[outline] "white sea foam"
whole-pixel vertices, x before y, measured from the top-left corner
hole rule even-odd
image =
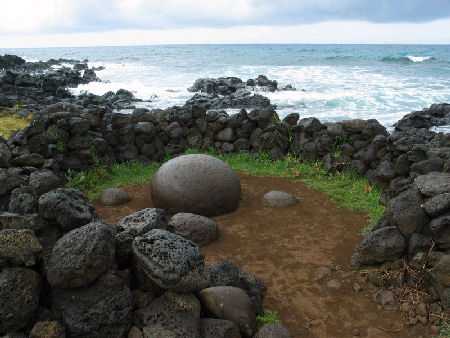
[[[429,56],[417,56],[407,55],[407,58],[414,62],[422,62],[428,60],[429,60],[433,57]]]

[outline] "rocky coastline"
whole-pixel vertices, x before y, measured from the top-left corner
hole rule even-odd
[[[173,157],[183,153],[188,146],[224,153],[243,151],[254,153],[264,151],[276,159],[288,154],[321,163],[328,172],[353,171],[383,189],[382,202],[389,207],[371,233],[360,242],[351,261],[353,267],[380,266],[389,271],[396,271],[400,261],[431,271],[422,287],[445,309],[450,309],[450,135],[429,130],[432,126],[450,125],[450,104],[440,103],[407,115],[395,124],[395,130],[391,134],[376,120],[349,120],[325,124],[313,117],[300,118],[299,114],[290,114],[281,120],[267,97],[251,91],[257,85],[261,93],[277,90],[277,83],[263,76],[245,81],[236,78],[198,79],[190,89],[195,94],[185,105],[153,110],[133,107],[136,100],[131,92],[121,90],[100,96],[89,94],[73,96],[67,88],[99,79],[85,61],[59,60],[31,63],[14,56],[0,56],[0,109],[8,109],[17,114],[22,110],[33,111],[34,117],[29,126],[0,141],[0,304],[0,333],[20,337],[34,331],[65,332],[71,337],[151,337],[160,334],[185,337],[266,337],[256,332],[253,315],[248,315],[244,323],[206,317],[205,306],[213,299],[230,295],[246,304],[239,304],[247,313],[260,313],[266,289],[263,281],[227,260],[211,265],[205,265],[200,247],[169,231],[168,214],[162,209],[146,209],[146,217],[130,217],[117,229],[98,219],[86,196],[77,190],[63,188],[63,172],[83,170],[99,161],[113,163],[136,159],[143,162],[160,161],[168,154]],[[413,287],[418,283],[414,275],[402,270],[400,281]],[[240,113],[228,115],[224,108],[238,108]],[[123,108],[134,109],[131,114],[120,113]],[[387,288],[396,283],[392,279],[382,286]],[[151,261],[156,256],[163,260],[157,264]],[[185,266],[190,266],[196,275],[192,276]],[[171,273],[158,267],[171,266]]]

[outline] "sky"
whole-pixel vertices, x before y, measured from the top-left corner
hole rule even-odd
[[[450,44],[450,0],[170,0],[0,0],[0,48],[35,47],[161,44],[187,43],[399,43]]]

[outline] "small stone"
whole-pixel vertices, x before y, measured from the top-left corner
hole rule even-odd
[[[114,206],[123,204],[129,202],[131,199],[127,192],[124,190],[120,188],[109,188],[104,190],[103,190],[101,194],[99,199],[102,204],[106,206]]]
[[[353,286],[353,290],[356,292],[358,292],[362,290],[362,288],[356,281]]]
[[[403,301],[405,302],[401,302],[400,307],[400,311],[403,312],[408,312],[411,308],[411,303],[407,301]]]
[[[30,333],[30,338],[66,338],[66,330],[63,325],[56,321],[40,321],[35,324],[32,329]]]
[[[340,281],[333,279],[329,281],[326,284],[327,287],[330,288],[336,289],[340,289],[342,285]]]
[[[296,204],[297,202],[297,198],[293,195],[289,193],[282,191],[270,191],[263,196],[263,203],[268,206],[275,207],[280,207],[280,208],[292,206]]]
[[[239,328],[242,334],[247,337],[252,337],[256,330],[256,317],[250,299],[245,291],[235,287],[221,286],[219,287],[214,287],[201,290],[198,294],[200,301],[205,309],[211,313],[217,318],[229,320],[235,323]]]
[[[196,215],[191,213],[178,213],[172,217],[169,223],[168,230],[187,239],[191,240],[200,246],[208,243],[215,239],[218,235],[218,229],[216,223],[212,220],[206,217],[200,215]]]
[[[127,337],[130,338],[144,338],[143,332],[138,328],[135,326],[133,326],[130,330]]]
[[[331,270],[329,268],[325,267],[320,267],[318,268],[317,268],[314,274],[313,281],[315,282],[323,280],[326,277],[331,273]]]
[[[357,328],[354,328],[352,331],[352,335],[355,336],[359,336],[361,335],[361,331]]]

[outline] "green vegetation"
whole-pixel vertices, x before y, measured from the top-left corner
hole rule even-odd
[[[264,310],[264,314],[259,316],[257,316],[257,321],[258,325],[261,325],[271,323],[280,323],[281,321],[278,316],[278,312],[276,311],[265,309]]]
[[[449,338],[450,336],[450,324],[445,321],[442,321],[441,326],[441,328],[440,335],[437,337],[442,338]]]
[[[131,162],[111,165],[96,165],[86,171],[78,172],[69,171],[67,175],[67,180],[66,187],[71,188],[77,188],[85,192],[90,199],[98,198],[101,192],[105,189],[113,187],[118,187],[149,184],[151,177],[153,177],[160,165],[160,163],[152,163],[148,165],[145,165],[137,161],[129,161]]]
[[[12,114],[8,111],[0,111],[0,137],[7,139],[11,136],[12,132],[22,129],[29,125],[32,118],[31,113],[27,118],[23,118],[17,115]]]
[[[294,180],[302,180],[312,187],[331,196],[338,206],[352,210],[366,212],[369,218],[369,225],[362,230],[363,235],[367,234],[386,209],[378,202],[381,192],[378,188],[369,185],[367,179],[359,177],[353,173],[346,173],[330,174],[320,166],[318,162],[312,162],[298,159],[290,156],[277,160],[273,160],[265,153],[252,156],[245,152],[217,156],[237,171],[244,172],[252,175],[267,176],[279,176]],[[136,161],[109,166],[95,161],[96,163],[91,169],[79,173],[71,172],[67,175],[68,181],[66,186],[82,189],[91,199],[97,198],[102,190],[111,187],[147,184],[160,166],[160,163],[142,164]],[[212,154],[211,150],[206,152],[190,147],[185,153],[203,153]]]

